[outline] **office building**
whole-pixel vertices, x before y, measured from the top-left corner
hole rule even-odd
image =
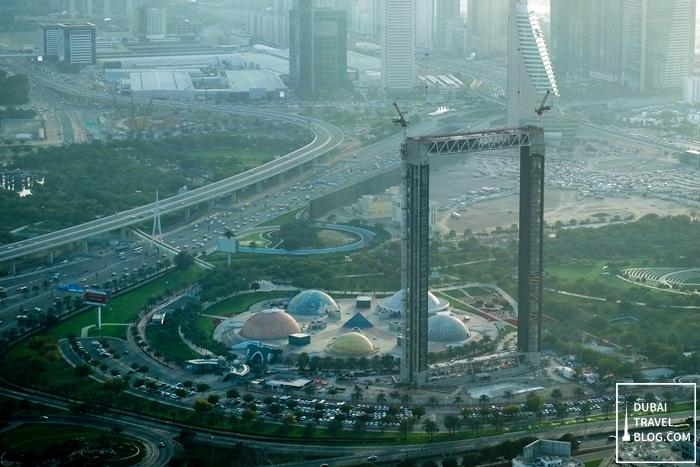
[[[449,48],[450,38],[450,27],[451,21],[455,18],[459,18],[460,12],[460,4],[459,0],[435,0],[434,5],[435,9],[433,27],[433,45],[435,49],[445,49]],[[428,22],[423,19],[424,22]]]
[[[558,77],[577,81],[581,78],[587,78],[590,59],[591,45],[591,0],[550,0],[551,57],[553,66]]]
[[[93,15],[93,0],[68,0],[68,13],[71,18],[82,17],[88,17]]]
[[[319,7],[315,0],[296,0],[289,14],[289,41],[290,55],[289,66],[291,83],[300,93],[308,95],[317,91],[337,91],[347,85],[347,11],[323,7]]]
[[[37,53],[44,58],[55,57],[60,61],[80,65],[94,65],[96,60],[95,51],[95,26],[90,23],[65,24],[59,23],[39,23],[37,31]]]
[[[474,54],[474,60],[487,60],[506,57],[508,38],[508,0],[469,0],[467,7],[466,55]]]
[[[662,2],[651,0],[624,0],[622,6],[622,35],[621,74],[623,85],[638,91],[681,89],[685,78],[693,74],[696,4],[695,0],[666,0]]]
[[[683,101],[684,103],[693,105],[700,102],[700,77],[685,77],[683,84]]]
[[[63,43],[61,38],[62,32],[58,23],[39,23],[37,31],[37,51],[38,55],[44,58],[51,57],[58,57],[60,45]]]
[[[130,31],[132,36],[147,35],[165,35],[167,32],[166,10],[162,9],[139,7],[133,9],[131,15]]]
[[[529,7],[527,0],[511,0],[509,16],[509,28],[507,82],[508,89],[507,96],[507,123],[509,127],[517,127],[523,125],[526,118],[534,116],[534,110],[537,109],[546,92],[550,91],[550,97],[553,101],[559,94],[547,47],[539,22],[534,12]]]
[[[190,34],[201,35],[203,28],[202,22],[190,20],[181,15],[169,15],[166,24],[167,34],[182,35]]]
[[[409,94],[414,84],[415,76],[414,62],[415,60],[414,21],[414,0],[380,0],[381,30],[381,87],[385,95],[393,97],[402,94]]]
[[[621,31],[622,4],[621,0],[590,0],[591,4],[589,20],[590,47],[588,69],[589,78],[612,83],[621,83],[621,77],[622,29]],[[584,38],[587,31],[583,30]]]
[[[415,5],[416,10],[415,19],[415,46],[419,49],[428,49],[433,48],[434,43],[433,40],[434,24],[431,20],[434,16],[434,8],[435,4],[433,0],[416,0]]]

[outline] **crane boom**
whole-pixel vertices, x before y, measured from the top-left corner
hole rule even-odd
[[[552,107],[548,105],[544,105],[551,91],[547,90],[541,103],[539,107],[540,108],[535,109],[536,114],[540,116],[541,117],[544,111],[552,109],[550,108]]]
[[[397,118],[392,118],[392,122],[395,124],[400,125],[405,128],[406,127],[407,127],[409,123],[406,119],[404,115],[401,111],[396,102],[394,102],[393,105],[396,109],[398,113],[399,117]]]

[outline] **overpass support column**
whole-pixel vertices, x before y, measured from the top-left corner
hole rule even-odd
[[[16,259],[12,259],[11,268],[11,274],[16,274]]]
[[[284,183],[285,178],[284,173],[280,173],[278,177],[278,181],[280,184]]]
[[[191,217],[191,211],[189,207],[185,209],[185,221],[188,223]]]
[[[51,265],[52,264],[54,263],[53,252],[51,248],[47,249],[47,263]]]
[[[127,228],[125,227],[121,227],[120,230],[120,238],[121,240],[125,240],[127,237]]]
[[[82,242],[82,251],[83,253],[87,253],[88,251],[88,244],[87,239],[83,239]]]
[[[259,193],[262,191],[262,182],[257,182],[255,186],[256,192]]]

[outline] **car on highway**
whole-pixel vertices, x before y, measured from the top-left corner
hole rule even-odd
[[[373,461],[377,460],[377,456],[375,455],[371,455],[367,457],[368,462],[369,461]]]
[[[40,415],[39,420],[49,420],[49,417],[44,415],[42,416],[41,417]]]

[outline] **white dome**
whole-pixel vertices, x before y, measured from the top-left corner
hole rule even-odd
[[[397,292],[392,296],[381,299],[379,303],[380,307],[392,312],[401,312],[405,293],[403,289]],[[449,301],[437,297],[430,292],[428,292],[428,313],[433,314],[437,313],[437,312],[446,310],[449,306]]]
[[[448,314],[437,314],[428,319],[428,341],[448,342],[464,341],[470,337],[469,331],[465,324],[457,318]]]

